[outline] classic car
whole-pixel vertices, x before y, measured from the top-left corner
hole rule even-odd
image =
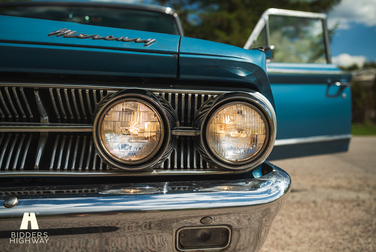
[[[272,33],[272,16],[285,17],[285,10],[268,10],[262,17],[245,49],[184,36],[176,13],[169,7],[92,2],[49,2],[27,1],[18,3],[1,3],[0,8],[0,123],[0,196],[4,204],[0,209],[0,251],[7,251],[238,251],[258,251],[262,247],[274,218],[289,194],[291,179],[286,172],[267,161],[268,159],[345,151],[349,142],[350,92],[346,85],[349,77],[330,64],[330,55],[324,15],[288,11],[287,19],[293,16],[321,24],[322,44],[314,42],[325,50],[311,58],[302,52],[287,52]],[[286,55],[278,56],[283,52],[301,57],[305,62],[285,62]],[[292,50],[299,48],[296,36],[291,41]],[[285,31],[290,34],[292,27],[285,26]]]

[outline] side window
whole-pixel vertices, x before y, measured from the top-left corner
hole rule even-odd
[[[299,63],[326,63],[325,39],[324,38],[323,24],[321,19],[295,17],[271,15],[269,17],[269,28],[270,44],[275,46],[272,55],[272,62]]]

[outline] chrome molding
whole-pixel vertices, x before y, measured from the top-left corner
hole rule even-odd
[[[310,69],[287,69],[275,68],[267,67],[267,73],[270,74],[290,74],[309,75],[334,75],[343,74],[343,72],[338,70],[330,70],[322,69],[324,70]],[[329,66],[327,64],[323,64],[324,68],[325,67]],[[288,64],[287,62],[286,65]]]
[[[1,123],[0,126],[0,132],[92,132],[92,125],[90,124],[65,124],[53,123],[47,124],[25,123]]]
[[[69,30],[66,28],[62,28],[62,29],[49,33],[48,36],[52,36],[56,35],[56,37],[58,37],[62,36],[65,38],[73,38],[86,39],[90,38],[94,40],[101,40],[101,39],[105,40],[127,42],[144,43],[144,46],[148,46],[152,44],[157,40],[155,39],[150,39],[152,38],[142,40],[141,38],[135,38],[129,39],[131,38],[122,36],[120,37],[115,37],[111,35],[102,37],[98,35],[78,34],[78,32],[76,31]]]
[[[284,139],[280,139],[275,141],[275,146],[282,146],[289,145],[302,144],[311,143],[324,142],[340,140],[346,140],[351,139],[352,135],[331,135],[329,136],[318,136],[312,137],[298,138]]]

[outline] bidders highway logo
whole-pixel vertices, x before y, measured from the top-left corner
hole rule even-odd
[[[19,244],[30,243],[47,243],[49,239],[48,234],[47,232],[38,232],[34,231],[36,232],[11,232],[10,244],[11,243]],[[20,230],[28,230],[29,222],[32,230],[39,230],[39,228],[36,217],[35,213],[24,213],[20,228]]]

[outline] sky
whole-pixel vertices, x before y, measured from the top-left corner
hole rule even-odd
[[[338,65],[346,67],[356,63],[360,68],[366,61],[372,61],[376,62],[376,0],[342,0],[339,5],[335,6],[332,11],[328,15],[328,25],[331,29],[336,23],[338,26],[332,41],[331,46],[332,62]]]

